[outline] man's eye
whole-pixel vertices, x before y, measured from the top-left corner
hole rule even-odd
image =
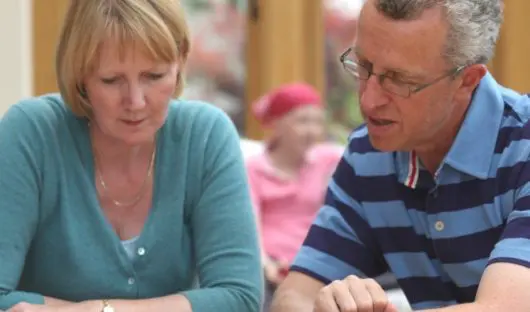
[[[158,80],[164,77],[164,74],[156,73],[150,73],[146,76],[150,79],[153,80]]]
[[[394,83],[402,85],[417,85],[418,83],[406,78],[394,73],[395,74],[391,74],[389,77]]]
[[[391,78],[392,83],[396,84],[397,85],[414,85],[414,83],[397,78]]]

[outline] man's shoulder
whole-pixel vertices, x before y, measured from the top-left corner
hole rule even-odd
[[[520,187],[520,184],[529,179],[526,168],[530,163],[530,98],[526,95],[521,95],[509,90],[502,90],[504,105],[502,119],[494,149],[494,155],[491,166],[489,176],[495,178],[504,191]]]
[[[505,90],[503,92],[504,108],[503,117],[499,131],[499,135],[497,139],[495,151],[498,154],[508,154],[526,152],[526,154],[530,154],[530,96],[516,94]]]

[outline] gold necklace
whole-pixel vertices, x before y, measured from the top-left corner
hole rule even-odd
[[[100,157],[99,157],[99,151],[93,146],[95,161],[95,172],[98,178],[100,184],[104,192],[114,205],[118,207],[129,207],[134,205],[138,203],[142,199],[145,194],[146,189],[148,180],[152,174],[156,152],[156,138],[155,142],[151,156],[147,173],[142,184],[142,186],[136,195],[132,200],[124,202],[125,201],[119,201],[109,196],[109,190],[105,182],[101,171],[99,170],[98,165]],[[91,127],[91,123],[89,121],[88,125],[89,129]]]
[[[153,148],[153,150],[149,164],[148,170],[146,176],[143,181],[142,186],[136,195],[132,200],[128,201],[119,201],[109,196],[109,190],[105,182],[101,171],[99,170],[97,165],[98,161],[98,157],[96,155],[96,174],[102,187],[104,192],[114,205],[118,207],[129,207],[134,205],[138,203],[144,196],[146,192],[147,182],[152,173],[156,151],[156,144]],[[98,154],[97,150],[95,154]]]

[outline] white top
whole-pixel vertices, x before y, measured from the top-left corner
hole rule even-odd
[[[122,245],[124,248],[129,258],[129,259],[133,260],[135,256],[136,252],[136,243],[139,237],[137,236],[130,239],[122,241]]]

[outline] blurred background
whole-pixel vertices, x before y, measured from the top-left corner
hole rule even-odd
[[[322,94],[325,101],[329,139],[339,144],[344,144],[350,131],[362,122],[358,111],[356,87],[352,80],[344,76],[337,58],[355,39],[356,20],[363,0],[180,0],[188,14],[192,37],[192,47],[186,74],[187,83],[183,97],[187,99],[203,100],[220,107],[229,114],[239,130],[242,140],[243,152],[247,155],[259,153],[263,147],[256,140],[263,139],[264,132],[252,113],[251,104],[261,96],[276,87],[294,81],[306,82],[312,85]],[[54,68],[55,48],[63,17],[69,0],[1,0],[0,5],[0,70],[0,117],[13,104],[25,97],[58,91]],[[530,19],[530,0],[505,0],[505,20],[494,60],[488,65],[491,72],[500,83],[523,93],[530,93]],[[407,302],[402,293],[389,291],[392,302]]]
[[[354,85],[342,75],[337,56],[354,41],[356,20],[362,0],[181,0],[188,14],[192,37],[192,50],[187,70],[187,86],[183,98],[205,100],[224,109],[233,119],[242,136],[254,139],[262,138],[262,130],[251,114],[249,105],[261,95],[275,87],[291,81],[305,81],[315,86],[325,97],[331,139],[343,144],[351,129],[361,122],[357,107],[357,98]],[[54,70],[54,56],[57,37],[68,0],[5,0],[0,2],[0,67],[4,74],[0,76],[0,115],[12,104],[24,97],[57,91]],[[495,60],[490,64],[490,70],[501,83],[522,92],[530,93],[530,41],[527,36],[530,24],[527,14],[530,10],[530,0],[506,0],[505,21]]]

